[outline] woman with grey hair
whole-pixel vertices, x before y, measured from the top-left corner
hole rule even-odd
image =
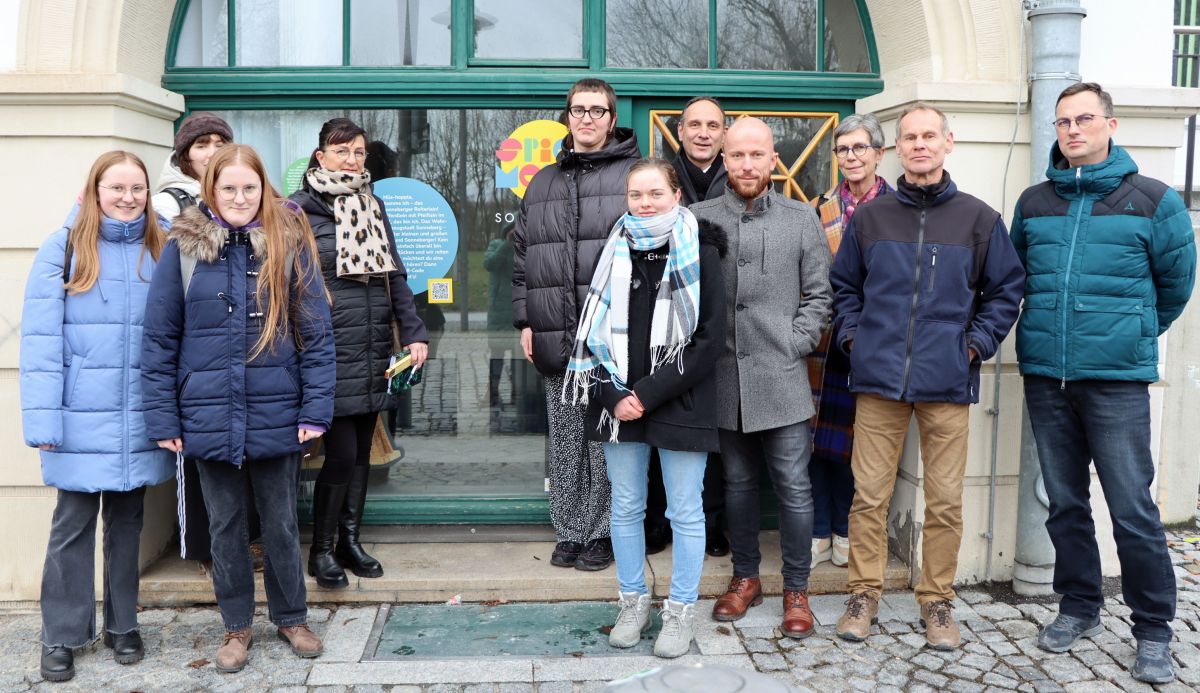
[[[812,567],[827,559],[839,567],[847,565],[849,551],[848,516],[854,494],[854,483],[851,468],[855,399],[848,387],[849,358],[838,349],[828,347],[836,342],[828,328],[818,347],[809,357],[808,365],[816,412],[812,423],[813,450],[809,465],[814,503]],[[845,229],[856,209],[878,196],[893,193],[893,188],[875,172],[883,154],[884,136],[878,119],[872,114],[854,114],[844,118],[834,132],[834,150],[842,181],[831,190],[814,201],[832,253],[836,256]]]

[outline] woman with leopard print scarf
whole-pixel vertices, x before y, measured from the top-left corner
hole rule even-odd
[[[382,201],[371,192],[370,173],[365,169],[366,151],[365,131],[349,119],[337,118],[324,123],[301,189],[290,198],[302,207],[314,231],[325,283],[332,297],[332,323],[337,355],[337,375],[334,417],[324,440],[325,462],[315,484],[313,534],[307,569],[322,588],[348,587],[345,568],[360,577],[382,577],[382,564],[363,550],[358,538],[367,487],[372,436],[379,412],[391,406],[384,374],[392,353],[392,319],[399,325],[402,344],[411,351],[414,364],[420,367],[427,357],[429,337],[416,311],[404,266],[398,255]]]

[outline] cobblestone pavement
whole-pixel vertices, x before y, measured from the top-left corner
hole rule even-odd
[[[865,643],[846,643],[833,636],[833,624],[843,608],[844,595],[814,596],[812,603],[819,625],[816,633],[804,642],[781,638],[776,628],[782,611],[779,597],[770,598],[734,625],[707,620],[712,601],[698,604],[698,655],[686,655],[679,663],[702,661],[757,670],[788,682],[801,691],[997,692],[1002,691],[1150,691],[1154,688],[1134,681],[1128,673],[1134,656],[1128,610],[1118,595],[1108,598],[1102,619],[1106,632],[1066,654],[1045,654],[1034,645],[1038,626],[1053,617],[1054,601],[1013,598],[1002,590],[962,589],[954,614],[963,626],[965,644],[959,651],[939,652],[926,649],[917,622],[917,608],[910,592],[887,593],[881,607],[881,625]],[[77,678],[63,685],[43,682],[38,673],[37,612],[0,612],[0,691],[285,691],[427,693],[573,693],[602,690],[605,681],[662,664],[662,660],[639,656],[538,658],[486,658],[374,662],[364,659],[382,607],[345,605],[332,609],[315,606],[309,614],[314,630],[325,637],[326,653],[317,660],[298,660],[276,637],[260,611],[248,668],[239,674],[221,675],[211,664],[222,630],[215,608],[147,609],[141,613],[141,630],[147,646],[148,658],[135,666],[118,666],[109,651],[97,645],[76,655]],[[1173,649],[1178,681],[1156,688],[1161,691],[1200,691],[1200,541],[1193,530],[1168,532],[1180,591]]]

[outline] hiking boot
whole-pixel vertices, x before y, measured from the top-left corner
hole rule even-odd
[[[830,537],[821,538],[813,537],[811,547],[811,568],[815,569],[818,564],[831,558],[832,554],[832,541]]]
[[[684,655],[690,650],[694,635],[694,604],[684,604],[665,599],[661,611],[662,627],[654,645],[654,654],[659,657],[666,658],[674,658]]]
[[[848,537],[844,537],[834,534],[832,538],[831,554],[830,560],[833,565],[839,567],[844,567],[848,564],[848,560],[850,549],[850,543]]]
[[[847,608],[843,615],[839,618],[836,628],[836,634],[844,640],[859,642],[865,640],[870,634],[870,627],[878,622],[879,599],[868,592],[863,592],[851,596],[845,603]]]
[[[619,592],[619,603],[620,611],[609,635],[609,645],[620,649],[632,647],[640,641],[642,633],[650,627],[650,595],[636,592]]]
[[[588,542],[575,561],[574,568],[588,572],[603,570],[611,565],[613,561],[613,555],[611,539],[606,537]]]
[[[812,635],[814,628],[814,618],[809,606],[807,591],[785,590],[783,596],[783,617],[781,630],[784,636],[796,639],[801,639]]]
[[[583,545],[579,542],[567,541],[560,541],[556,545],[551,558],[551,565],[559,567],[574,567],[579,556],[583,549]]]
[[[761,585],[759,578],[743,578],[733,577],[726,591],[714,604],[712,616],[717,621],[734,621],[742,618],[750,607],[759,605],[763,601]]]
[[[103,636],[103,642],[105,646],[113,650],[115,661],[123,665],[136,663],[144,658],[144,647],[143,642],[137,630],[121,634],[113,634],[106,631]]]
[[[218,671],[225,673],[235,673],[241,671],[246,666],[248,658],[248,650],[252,645],[252,632],[249,627],[239,631],[226,631],[223,643],[217,652],[215,666]]]
[[[935,650],[946,651],[954,650],[960,646],[962,641],[961,634],[959,627],[952,617],[952,603],[947,600],[938,600],[921,605],[921,612],[920,625],[926,628],[926,638],[927,646]]]
[[[54,646],[50,647],[43,645],[40,662],[40,672],[43,679],[50,682],[63,682],[72,679],[75,674],[73,651],[67,646]]]
[[[1091,638],[1104,632],[1098,614],[1090,619],[1086,619],[1059,613],[1051,623],[1043,627],[1037,637],[1037,645],[1041,650],[1057,653],[1068,651],[1080,638]]]
[[[1131,673],[1134,679],[1144,682],[1154,684],[1171,682],[1175,677],[1172,661],[1169,652],[1169,643],[1158,642],[1145,640],[1137,640],[1137,656]]]
[[[293,653],[297,656],[303,658],[313,658],[322,654],[323,647],[320,639],[305,623],[293,626],[279,627],[277,632],[279,637],[290,644]]]

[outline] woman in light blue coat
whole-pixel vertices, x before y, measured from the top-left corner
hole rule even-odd
[[[95,640],[94,561],[97,514],[104,519],[104,641],[120,664],[133,664],[145,655],[137,627],[138,557],[145,488],[173,477],[173,456],[149,439],[144,427],[139,361],[146,297],[156,261],[166,241],[148,200],[148,176],[143,162],[131,152],[115,151],[102,155],[92,166],[78,212],[70,226],[53,233],[39,249],[26,288],[21,331],[20,386],[25,443],[40,449],[44,484],[58,489],[41,589],[42,631],[41,675],[48,681],[66,681],[74,676],[73,650]]]

